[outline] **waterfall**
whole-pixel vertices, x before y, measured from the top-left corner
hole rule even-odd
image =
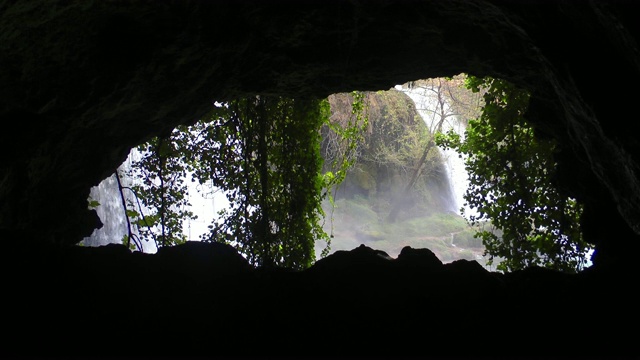
[[[80,244],[87,246],[100,246],[112,243],[121,243],[124,236],[128,234],[127,223],[115,173],[102,181],[96,186],[92,187],[90,191],[90,198],[99,202],[100,205],[96,207],[96,211],[103,225],[102,227],[93,231],[92,235],[83,239]],[[123,187],[129,187],[133,185],[133,180],[127,174],[133,163],[141,158],[141,154],[134,148],[130,152],[127,158],[118,168],[121,183]],[[157,250],[154,243],[147,242],[142,242],[143,251],[149,253],[153,253]],[[135,197],[131,192],[125,190],[123,194],[128,201],[135,202]],[[137,234],[136,229],[132,226],[132,231]]]
[[[453,196],[453,203],[454,207],[453,211],[460,213],[461,208],[464,207],[465,215],[475,214],[469,207],[465,206],[464,196],[469,184],[468,174],[465,168],[465,157],[453,149],[447,149],[445,150],[439,147],[439,150],[444,160],[449,182]],[[462,138],[463,140],[465,135],[465,126],[455,117],[452,121],[444,123],[442,131],[445,132],[452,130]]]
[[[128,234],[127,224],[115,173],[90,189],[90,197],[101,204],[95,209],[103,224],[102,228],[94,230],[91,236],[84,238],[81,243],[86,246],[100,246],[112,243],[121,243],[124,236]],[[188,185],[188,197],[190,205],[190,209],[198,218],[194,220],[187,220],[183,225],[183,231],[188,240],[199,241],[200,236],[206,234],[211,221],[218,218],[217,214],[220,210],[228,207],[229,203],[225,194],[220,190],[215,188],[210,184],[201,185],[196,181],[192,181],[192,174],[188,173],[185,180]],[[122,185],[126,187],[134,184],[135,179],[130,178],[127,174],[131,167],[133,162],[140,160],[143,155],[135,148],[130,151],[126,160],[118,168]],[[154,253],[158,250],[153,242],[142,241],[143,253]],[[133,193],[125,190],[124,194],[129,203],[137,203]],[[132,231],[137,234],[136,228],[132,226]]]
[[[464,161],[464,156],[453,149],[444,150],[438,146],[438,149],[443,157],[451,194],[449,201],[450,205],[450,210],[459,214],[462,207],[464,207],[465,217],[475,214],[475,211],[465,206],[463,197],[469,183],[468,175],[465,168]],[[436,114],[440,106],[434,93],[429,93],[413,88],[406,87],[402,85],[396,85],[395,89],[403,92],[409,96],[414,102],[419,114],[425,122],[429,129],[433,130],[436,124],[441,119]],[[457,116],[451,115],[446,118],[442,125],[442,133],[453,130],[464,139],[465,131],[465,125],[459,120]],[[444,103],[444,112],[447,113],[450,109],[450,104]]]

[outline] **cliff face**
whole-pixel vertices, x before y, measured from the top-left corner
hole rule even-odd
[[[371,199],[375,198],[390,202],[404,195],[404,204],[407,209],[444,212],[451,211],[450,202],[453,196],[449,187],[444,160],[435,146],[421,162],[422,176],[417,177],[415,188],[420,190],[403,195],[404,188],[414,174],[407,170],[420,160],[426,145],[410,141],[411,137],[420,134],[425,137],[431,137],[428,126],[416,109],[416,105],[409,95],[394,89],[388,91],[376,92],[369,92],[363,101],[367,104],[367,127],[364,132],[362,142],[358,149],[358,158],[348,176],[340,185],[340,191],[335,194],[336,198],[351,198],[356,195]],[[352,97],[348,94],[335,94],[329,97],[332,114],[330,121],[346,126],[352,115]],[[331,156],[329,147],[335,139],[335,134],[327,127],[323,127],[323,137],[320,150],[325,160],[325,171],[331,171]]]

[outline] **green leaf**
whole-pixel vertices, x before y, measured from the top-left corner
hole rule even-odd
[[[96,200],[90,199],[88,203],[89,210],[90,209],[94,209],[100,206],[100,202],[99,202]]]

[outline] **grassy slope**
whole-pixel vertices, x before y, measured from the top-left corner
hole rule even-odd
[[[434,252],[439,259],[445,263],[460,259],[475,260],[486,267],[486,260],[483,256],[484,248],[479,240],[473,238],[474,231],[469,226],[463,217],[453,213],[440,213],[422,214],[418,212],[406,214],[393,223],[388,223],[385,219],[388,212],[388,206],[376,205],[373,200],[357,196],[352,199],[341,199],[336,201],[333,212],[329,204],[324,205],[327,216],[325,227],[326,232],[334,235],[331,246],[331,252],[339,250],[350,250],[362,244],[378,250],[384,251],[392,257],[396,257],[404,246],[410,246],[414,248],[427,248]],[[316,244],[316,251],[318,257],[325,244]]]

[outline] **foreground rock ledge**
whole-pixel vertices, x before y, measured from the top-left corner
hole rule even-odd
[[[2,343],[3,354],[144,356],[149,355],[366,355],[377,356],[422,355],[483,356],[506,355],[601,356],[637,354],[635,327],[638,319],[636,270],[594,268],[572,275],[536,268],[506,274],[489,272],[474,261],[460,260],[443,265],[430,250],[405,247],[396,259],[363,245],[350,251],[337,251],[304,271],[254,269],[232,248],[226,245],[194,242],[160,250],[157,254],[132,253],[121,245],[110,245],[98,248],[45,246],[32,247],[23,241],[9,246],[2,261],[3,304],[3,324],[6,330]]]

